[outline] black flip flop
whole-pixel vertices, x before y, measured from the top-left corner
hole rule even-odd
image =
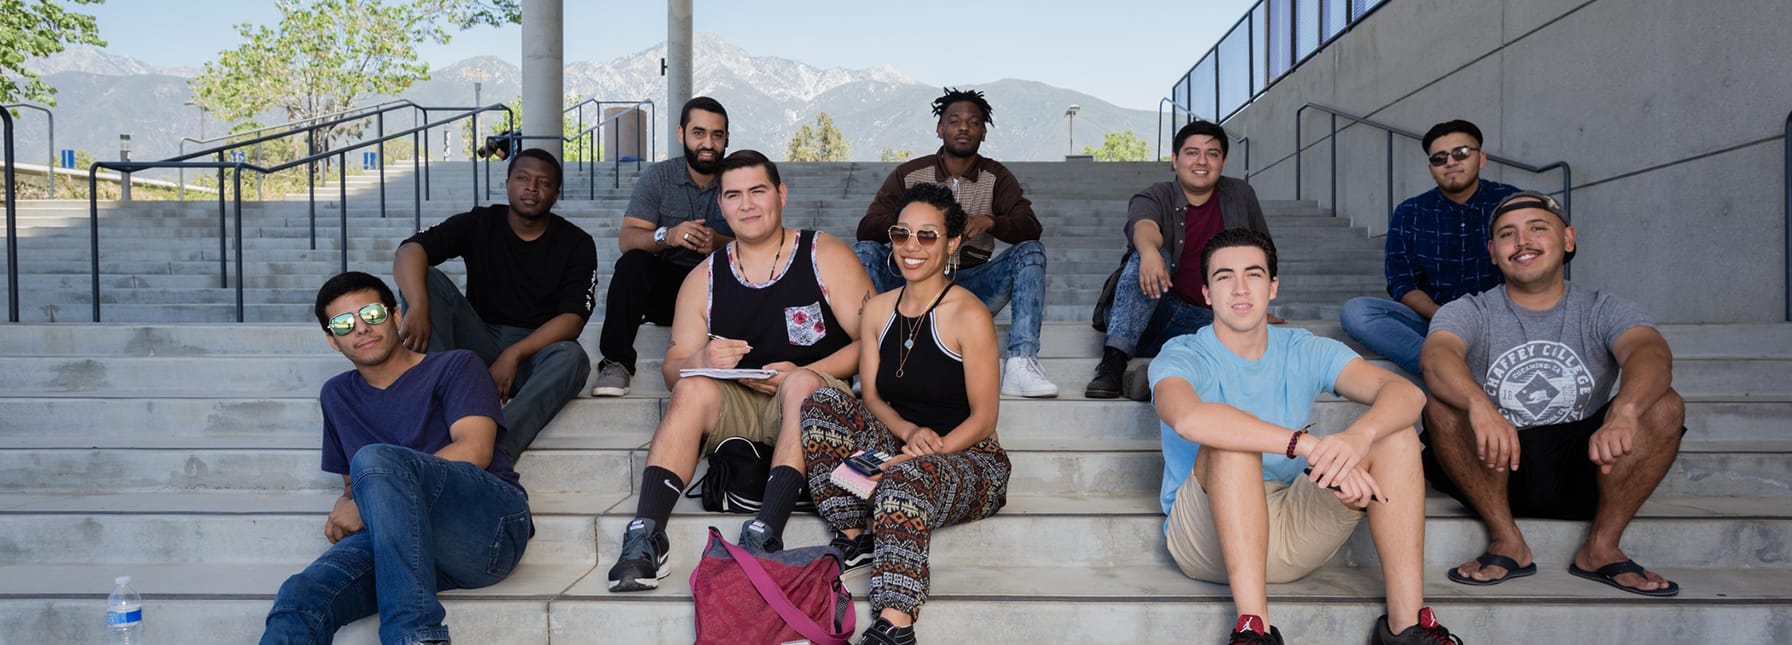
[[[1627,573],[1633,573],[1646,578],[1645,568],[1631,560],[1608,564],[1590,572],[1580,568],[1572,562],[1568,570],[1572,575],[1599,582],[1624,591],[1640,595],[1655,597],[1669,597],[1677,595],[1681,589],[1676,582],[1667,581],[1668,586],[1660,589],[1648,590],[1622,585],[1615,580],[1616,576]]]
[[[1474,560],[1480,567],[1499,566],[1506,569],[1506,575],[1502,577],[1488,580],[1479,580],[1462,574],[1455,568],[1448,569],[1447,576],[1451,581],[1466,585],[1477,586],[1488,586],[1498,584],[1514,578],[1526,577],[1537,573],[1537,567],[1535,563],[1522,567],[1518,566],[1517,562],[1511,558],[1489,552],[1481,555]]]

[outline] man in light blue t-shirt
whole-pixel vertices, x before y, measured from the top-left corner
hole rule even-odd
[[[1266,235],[1246,229],[1229,229],[1213,237],[1202,254],[1203,293],[1216,315],[1213,325],[1169,342],[1148,368],[1162,433],[1165,469],[1161,494],[1170,554],[1188,577],[1230,585],[1239,618],[1231,637],[1234,643],[1282,643],[1279,629],[1269,625],[1266,583],[1298,580],[1332,559],[1367,511],[1386,586],[1388,613],[1376,622],[1374,642],[1395,644],[1445,641],[1450,635],[1423,601],[1424,488],[1416,423],[1425,400],[1422,392],[1407,381],[1358,357],[1342,343],[1297,329],[1268,326],[1266,316],[1278,286],[1275,246]],[[1313,401],[1321,392],[1332,392],[1370,408],[1348,425],[1321,438],[1307,433]]]

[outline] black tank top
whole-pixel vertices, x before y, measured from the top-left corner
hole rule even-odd
[[[970,415],[962,357],[948,349],[939,338],[935,309],[944,296],[944,291],[918,319],[906,317],[894,309],[879,334],[879,364],[876,383],[878,394],[903,418],[944,436],[965,421]],[[913,346],[903,361],[903,344],[911,339],[905,332],[913,333]]]
[[[832,310],[815,268],[814,231],[798,229],[796,248],[785,261],[782,274],[767,283],[751,283],[741,273],[733,255],[735,245],[731,243],[713,252],[709,266],[710,289],[707,309],[710,333],[721,337],[746,341],[753,349],[739,361],[737,367],[750,369],[781,361],[788,361],[801,366],[823,359],[850,344],[851,340]]]

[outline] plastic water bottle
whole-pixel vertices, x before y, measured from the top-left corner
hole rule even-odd
[[[140,595],[130,586],[131,578],[127,576],[120,576],[115,579],[116,586],[107,598],[107,645],[140,645],[144,643],[142,631],[142,605]]]

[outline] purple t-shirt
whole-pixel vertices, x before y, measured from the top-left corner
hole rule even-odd
[[[358,371],[351,370],[330,379],[319,393],[324,422],[321,470],[338,474],[349,474],[349,459],[363,447],[373,444],[392,444],[432,454],[451,443],[450,425],[467,416],[486,416],[499,423],[493,453],[486,471],[522,489],[510,456],[502,446],[506,431],[494,382],[478,357],[468,350],[428,353],[423,360],[383,390],[370,386]]]

